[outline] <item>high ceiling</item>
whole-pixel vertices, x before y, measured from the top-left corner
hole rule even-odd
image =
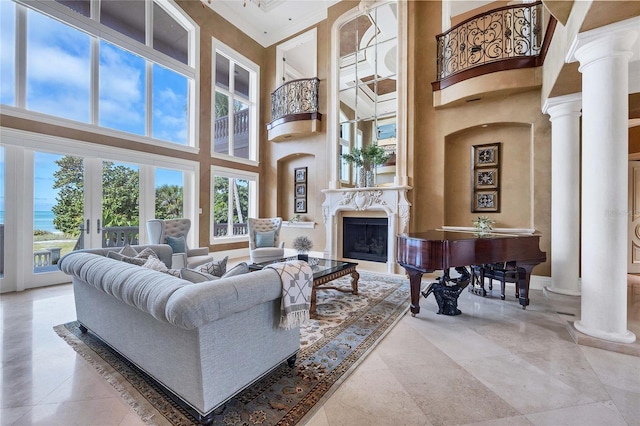
[[[327,18],[327,8],[340,0],[245,0],[202,0],[207,5],[220,15],[259,43],[264,47],[270,46]]]

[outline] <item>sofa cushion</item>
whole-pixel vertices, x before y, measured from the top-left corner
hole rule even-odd
[[[221,277],[226,271],[226,266],[228,258],[227,255],[224,259],[220,260],[214,260],[210,262],[204,264],[195,269],[201,273],[202,272],[219,277]]]
[[[124,244],[126,245],[120,250],[117,253],[123,256],[134,257],[138,254],[138,251],[136,250],[128,244]]]
[[[187,249],[186,240],[184,236],[172,237],[174,236],[168,236],[166,237],[167,243],[172,249],[174,253],[186,253]]]
[[[158,258],[157,254],[151,248],[147,247],[141,251],[134,256],[134,257],[144,259],[146,260],[152,257],[157,258]]]
[[[161,272],[165,272],[169,270],[168,269],[166,265],[158,258],[154,256],[150,256],[147,260],[142,266],[143,267],[147,268]]]
[[[267,231],[265,232],[256,232],[255,240],[257,248],[268,247],[275,247],[275,231]]]
[[[242,262],[240,263],[224,273],[221,278],[225,278],[233,276],[241,275],[249,272],[248,264],[246,262]]]
[[[180,278],[189,281],[193,283],[198,283],[215,280],[220,278],[207,273],[202,272],[186,268],[182,268],[180,271]]]

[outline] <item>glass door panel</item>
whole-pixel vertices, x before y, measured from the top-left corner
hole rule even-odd
[[[102,195],[101,206],[102,214],[97,223],[97,228],[100,235],[101,247],[121,247],[127,244],[134,245],[139,244],[139,214],[140,174],[138,166],[129,164],[106,161],[102,161]]]
[[[184,218],[184,172],[177,170],[170,170],[157,168],[155,172],[155,219],[165,219]]]
[[[78,247],[82,230],[84,214],[83,203],[84,181],[84,166],[82,158],[41,152],[34,152],[34,191],[32,221],[32,234],[33,254],[32,267],[35,274],[51,272],[58,272],[57,263],[61,257]]]

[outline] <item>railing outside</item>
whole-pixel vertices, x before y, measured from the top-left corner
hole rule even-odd
[[[214,223],[214,237],[223,237],[228,235],[228,223]],[[233,223],[233,236],[247,235],[247,223]]]
[[[318,112],[318,100],[319,78],[310,78],[308,79],[300,79],[287,82],[277,88],[271,95],[271,120],[272,122],[280,118],[291,115],[306,113],[314,113]]]
[[[541,2],[522,4],[497,9],[469,19],[452,28],[447,32],[437,36],[437,79],[442,80],[458,73],[477,66],[508,59],[535,57],[541,53],[543,42],[543,7]]]
[[[233,135],[234,147],[235,152],[231,154],[244,158],[248,158],[249,133],[250,127],[250,109],[244,109],[234,113],[234,131]],[[229,154],[229,117],[226,116],[215,119],[214,123],[214,152],[225,154]]]
[[[139,226],[121,226],[119,227],[106,227],[102,229],[102,248],[113,247],[123,247],[127,244],[131,245],[135,245],[139,244]],[[73,249],[74,251],[79,250],[84,248],[83,243],[83,236],[80,235]]]

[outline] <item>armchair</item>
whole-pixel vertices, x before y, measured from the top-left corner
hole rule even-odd
[[[183,268],[181,267],[192,268],[213,261],[213,257],[209,255],[209,249],[204,247],[189,249],[185,241],[184,248],[175,249],[176,244],[172,244],[175,240],[168,239],[167,237],[177,238],[182,237],[186,238],[191,226],[190,219],[180,218],[182,219],[171,219],[165,220],[157,219],[147,220],[148,237],[151,244],[170,244],[174,250],[172,258],[172,268]]]
[[[279,242],[279,234],[282,223],[282,218],[277,217],[275,218],[248,218],[247,223],[249,238],[249,244],[250,258],[252,263],[256,263],[279,259],[284,257],[284,242]]]

